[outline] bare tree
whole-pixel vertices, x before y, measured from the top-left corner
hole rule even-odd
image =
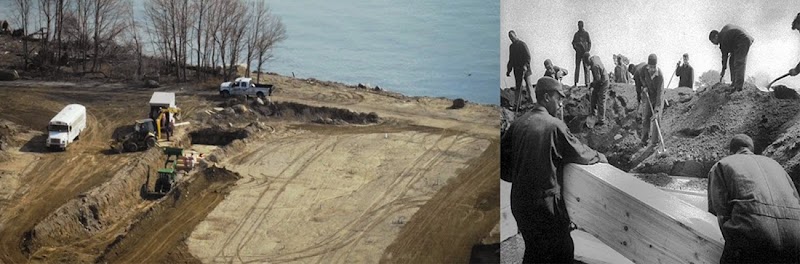
[[[173,70],[179,80],[186,80],[186,70],[187,52],[189,27],[193,22],[188,13],[190,8],[188,0],[168,1],[170,0],[150,0],[145,4],[147,14],[150,18],[152,23],[153,36],[162,44],[162,54]]]
[[[40,22],[44,24],[43,28],[47,29],[43,33],[43,37],[41,43],[43,49],[47,49],[48,43],[50,39],[53,19],[54,15],[53,12],[55,8],[53,4],[57,3],[53,0],[39,0],[38,3]]]
[[[56,57],[60,60],[62,57],[62,36],[64,19],[65,3],[66,0],[57,0],[55,16],[55,32],[54,37],[56,41]]]
[[[256,24],[257,37],[255,40],[255,51],[257,59],[257,82],[260,82],[260,78],[262,71],[263,64],[268,60],[272,58],[272,49],[277,43],[286,39],[286,34],[285,27],[280,18],[271,14],[269,7],[265,5],[261,5],[264,10],[257,10],[256,13],[259,14],[260,22]],[[255,9],[259,9],[258,5]]]
[[[228,30],[232,30],[230,46],[230,69],[231,69],[238,74],[238,65],[241,54],[246,44],[247,31],[250,18],[247,11],[247,6],[241,1],[236,1],[232,8],[231,23]],[[231,78],[230,74],[228,77]]]
[[[92,13],[94,18],[93,29],[93,62],[91,71],[97,71],[98,58],[103,57],[101,54],[100,46],[105,43],[112,44],[113,40],[123,31],[125,22],[122,18],[124,8],[121,0],[92,0],[94,8]]]
[[[197,63],[196,72],[196,77],[198,80],[201,76],[201,69],[205,60],[201,55],[203,40],[203,31],[202,31],[204,24],[204,17],[208,11],[209,0],[194,0],[193,5],[193,9],[197,14],[197,22],[195,34],[196,40],[196,59]]]
[[[27,69],[29,60],[29,53],[27,37],[28,33],[28,25],[30,17],[31,0],[14,0],[15,7],[17,8],[16,19],[17,17],[17,22],[21,25],[23,32],[23,49],[24,69]]]
[[[124,14],[126,21],[127,32],[133,45],[137,65],[136,69],[135,80],[139,80],[143,74],[143,62],[142,60],[143,56],[143,52],[142,43],[140,39],[139,32],[139,26],[135,18],[135,14],[133,10],[131,0],[130,0],[124,4]]]

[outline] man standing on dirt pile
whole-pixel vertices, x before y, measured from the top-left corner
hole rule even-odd
[[[741,28],[731,24],[726,24],[720,31],[712,30],[709,35],[709,40],[716,45],[718,44],[722,53],[722,69],[720,73],[720,82],[722,82],[728,64],[730,64],[731,70],[731,77],[732,85],[735,91],[741,91],[743,87],[748,51],[754,40]],[[730,63],[728,63],[728,58],[730,54]]]
[[[660,119],[663,108],[663,89],[664,91],[663,75],[661,71],[657,66],[657,56],[651,53],[648,57],[648,62],[646,66],[640,69],[637,75],[639,79],[637,82],[637,90],[645,93],[643,97],[648,100],[642,108],[641,143],[645,145],[649,144],[648,140],[652,136],[653,141],[658,142],[656,126],[656,122],[660,122]]]
[[[584,25],[583,21],[578,21],[578,27],[579,29],[574,35],[572,43],[573,48],[576,52],[575,63],[576,64],[575,69],[574,86],[577,86],[580,74],[580,66],[582,62],[584,63],[583,67],[584,73],[585,85],[588,87],[590,83],[589,74],[589,68],[583,60],[582,58],[584,53],[591,51],[591,40],[588,32],[584,30]]]
[[[628,65],[628,72],[630,72],[633,77],[634,83],[636,88],[637,104],[641,103],[641,89],[642,85],[640,79],[641,77],[639,73],[647,64],[648,63],[641,63],[636,65],[632,64],[632,63]]]
[[[531,57],[529,50],[525,42],[518,39],[513,29],[508,34],[512,43],[509,48],[509,60],[507,64],[507,69],[506,76],[510,76],[512,69],[514,73],[516,89],[515,104],[520,104],[520,97],[522,93],[521,86],[524,78],[525,84],[525,89],[532,98],[529,77],[531,73],[530,61]],[[514,105],[518,108],[520,105]]]
[[[538,80],[536,92],[537,105],[534,109],[514,121],[501,140],[501,178],[512,183],[510,200],[512,212],[525,243],[524,263],[572,263],[574,256],[574,245],[570,233],[570,220],[562,194],[563,168],[567,163],[590,164],[607,161],[605,156],[583,144],[570,133],[565,123],[555,117],[562,107],[564,96],[561,83],[551,77],[543,77]]]
[[[592,90],[590,103],[592,111],[592,116],[598,116],[598,121],[595,125],[603,125],[605,122],[605,107],[607,92],[610,84],[603,64],[599,56],[593,56],[587,51],[583,56],[583,61],[590,69],[593,80],[589,86]]]
[[[617,83],[627,83],[629,82],[629,78],[627,70],[623,64],[622,57],[617,55],[616,60],[616,65],[614,73],[614,82]]]
[[[553,65],[550,59],[545,59],[544,64],[546,70],[544,76],[553,78],[559,81],[561,81],[563,77],[564,76],[568,74],[567,70],[564,69],[558,66]]]
[[[694,79],[694,72],[692,67],[689,63],[689,57],[688,53],[683,54],[683,65],[679,62],[677,63],[675,73],[680,79],[679,82],[679,87],[687,87],[693,89]]]
[[[708,201],[709,212],[716,215],[725,241],[720,263],[800,263],[800,199],[791,179],[779,163],[767,157],[753,154],[753,141],[748,135],[739,134],[730,139],[729,150],[733,155],[724,158],[715,164],[709,172]]]

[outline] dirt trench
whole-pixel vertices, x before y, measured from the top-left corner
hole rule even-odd
[[[179,185],[175,191],[134,219],[134,223],[123,233],[117,236],[98,258],[96,262],[103,263],[200,263],[188,251],[185,240],[199,223],[229,194],[236,181],[242,177],[238,174],[222,168],[208,167],[194,176],[191,180]]]
[[[222,201],[235,180],[231,181],[229,175],[215,169],[209,169],[198,173],[184,174],[178,181],[178,187],[165,197],[147,191],[154,189],[156,170],[164,165],[165,156],[158,147],[139,154],[139,158],[132,160],[118,171],[105,183],[67,202],[25,233],[20,242],[21,251],[32,260],[48,262],[88,262],[127,259],[121,262],[139,262],[139,259],[125,257],[140,251],[128,251],[128,247],[119,245],[149,246],[158,252],[181,261],[190,258],[191,254],[175,249],[195,226],[187,223],[201,221],[207,213],[214,209],[214,205]],[[189,146],[194,141],[224,147],[259,130],[251,126],[244,129],[203,128],[189,133],[174,144],[178,146]],[[180,234],[180,239],[164,240],[154,234],[145,235],[147,226],[157,226],[158,222],[170,223],[173,227],[168,234],[170,238]],[[146,259],[160,262],[154,253]],[[174,217],[183,221],[166,221]]]

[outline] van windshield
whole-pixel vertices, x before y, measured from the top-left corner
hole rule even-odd
[[[48,126],[48,131],[55,132],[69,132],[69,127],[65,125],[52,125],[52,124]]]

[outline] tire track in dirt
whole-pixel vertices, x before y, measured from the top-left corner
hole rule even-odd
[[[346,224],[335,233],[317,242],[314,246],[277,256],[273,256],[246,261],[247,263],[258,262],[291,262],[306,258],[327,254],[338,254],[330,251],[339,249],[360,239],[367,232],[371,230],[378,225],[390,215],[393,211],[385,210],[399,204],[394,202],[402,198],[408,190],[407,187],[416,182],[424,176],[425,168],[429,168],[438,164],[441,160],[443,153],[451,148],[461,135],[447,130],[441,130],[441,132],[432,146],[419,156],[415,160],[412,164],[399,173],[380,196],[358,217]],[[405,188],[401,189],[401,194],[395,199],[386,201],[387,196],[389,196],[391,191],[396,191],[399,185],[405,183]],[[444,151],[437,146],[445,139],[453,136],[453,139]],[[332,259],[328,257],[321,257],[320,261]],[[419,169],[409,178],[410,172]],[[353,234],[352,230],[360,230]],[[362,228],[356,228],[353,226],[362,226]]]
[[[270,188],[265,188],[263,192],[261,192],[256,200],[247,211],[241,221],[227,237],[221,246],[219,250],[212,259],[213,262],[221,262],[219,258],[226,259],[231,258],[231,260],[238,257],[238,252],[241,246],[237,244],[236,255],[232,256],[224,256],[224,251],[233,241],[235,237],[239,235],[241,231],[255,212],[255,211]],[[318,148],[312,155],[312,157],[303,161],[309,161],[313,158],[321,155],[327,148],[320,150],[318,145],[310,147],[305,151],[296,156],[288,166],[278,173],[278,176],[282,175],[288,171],[295,164],[299,164],[298,162],[315,148]],[[274,203],[274,201],[285,188],[291,180],[293,178],[299,175],[299,173],[294,173],[283,185],[278,194],[273,197],[271,203]],[[308,162],[304,162],[301,168],[307,167]],[[251,224],[255,226],[255,223]]]
[[[405,196],[412,185],[419,181],[421,179],[429,172],[431,168],[438,165],[444,158],[443,154],[451,150],[454,145],[460,140],[463,134],[458,132],[448,146],[444,149],[439,148],[437,144],[432,145],[437,148],[436,155],[429,161],[424,164],[421,168],[422,170],[416,174],[412,180],[408,181],[402,189],[402,192],[396,197],[401,198]],[[370,231],[384,220],[389,217],[391,212],[386,212],[378,216],[378,219],[370,221],[371,226],[359,232],[352,243],[356,245],[360,242],[366,232]],[[350,247],[345,254],[338,254],[338,251],[333,253],[339,257],[333,256],[330,257],[336,257],[337,263],[344,263],[352,251],[354,247]],[[443,131],[442,139],[443,137],[444,139],[446,131]],[[331,259],[326,256],[321,259]],[[389,204],[393,204],[394,201],[389,201]]]
[[[257,215],[256,219],[246,233],[244,239],[240,241],[237,246],[236,255],[239,260],[243,261],[240,256],[242,248],[250,241],[255,233],[255,230],[263,220],[264,216],[271,211],[278,199],[292,181],[297,178],[312,164],[320,157],[327,152],[332,151],[339,144],[339,140],[333,140],[333,142],[321,150],[316,152],[297,169],[282,186],[259,215]]]
[[[397,238],[384,252],[381,262],[422,263],[460,263],[467,262],[472,245],[479,242],[499,221],[499,139],[491,139],[491,145],[477,158],[470,162],[470,166],[461,172],[455,180],[444,187],[410,219]],[[424,236],[428,239],[418,239]]]

